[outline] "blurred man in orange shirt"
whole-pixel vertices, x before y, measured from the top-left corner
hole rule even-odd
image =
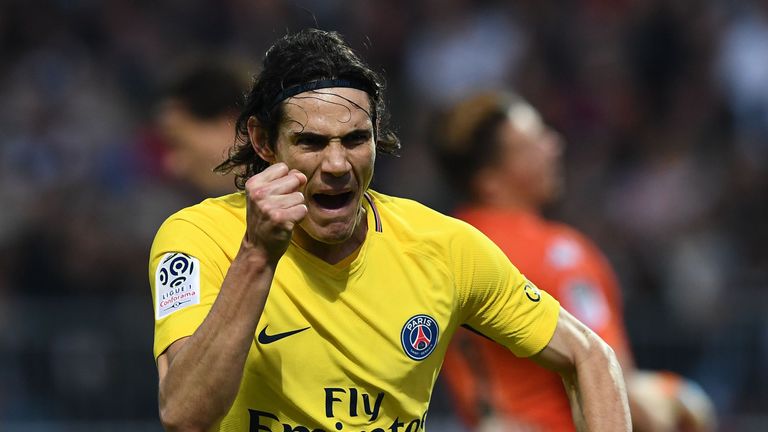
[[[563,307],[597,332],[616,352],[625,373],[635,431],[708,431],[714,428],[713,410],[708,398],[697,385],[669,372],[656,373],[636,371],[623,324],[621,297],[616,278],[607,260],[590,240],[569,226],[543,219],[539,211],[557,197],[562,189],[561,138],[543,123],[535,109],[515,95],[500,93],[480,93],[459,103],[442,116],[434,136],[440,161],[450,181],[470,199],[470,203],[458,209],[455,215],[478,228],[496,243],[525,275],[560,301]],[[490,340],[466,331],[459,331],[445,360],[443,373],[463,421],[478,431],[574,431],[569,403],[560,376],[524,359],[518,358]]]

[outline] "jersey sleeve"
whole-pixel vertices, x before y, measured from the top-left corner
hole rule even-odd
[[[226,258],[223,249],[201,229],[190,221],[176,217],[171,217],[161,227],[156,235],[150,252],[149,273],[155,315],[155,330],[153,350],[155,359],[161,354],[175,341],[193,334],[206,317],[218,294],[226,272],[219,263]]]
[[[494,243],[474,228],[468,227],[452,240],[453,270],[457,276],[456,281],[458,293],[460,312],[465,325],[505,346],[519,357],[528,357],[541,351],[549,342],[554,332],[559,314],[560,304],[551,296],[538,288],[530,281],[525,278]]]

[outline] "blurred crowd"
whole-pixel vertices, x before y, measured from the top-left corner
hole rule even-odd
[[[768,426],[768,209],[768,1],[686,0],[478,1],[466,0],[379,1],[177,0],[3,0],[0,4],[0,324],[0,423],[39,420],[150,420],[156,417],[156,373],[151,353],[152,309],[147,276],[148,249],[158,225],[175,210],[200,200],[204,193],[174,180],[167,163],[168,144],[158,125],[158,111],[169,82],[192,62],[229,63],[252,75],[268,45],[285,32],[309,26],[337,30],[387,79],[389,105],[403,144],[401,158],[379,157],[374,187],[382,192],[414,198],[449,213],[456,197],[436,170],[425,130],[437,110],[473,90],[511,86],[540,110],[566,141],[567,191],[550,215],[574,225],[597,241],[619,273],[631,339],[640,367],[673,370],[698,380],[713,398],[722,417],[723,430],[749,430]],[[439,403],[435,415],[451,415]]]

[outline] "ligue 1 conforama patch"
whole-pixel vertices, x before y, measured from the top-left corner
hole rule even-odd
[[[156,271],[155,280],[156,297],[155,301],[156,321],[184,308],[200,303],[200,264],[197,258],[181,253],[167,253],[163,257]]]
[[[423,314],[412,316],[404,325],[401,332],[401,341],[404,351],[411,359],[419,361],[424,359],[432,353],[438,342],[439,330],[437,322],[430,316]]]

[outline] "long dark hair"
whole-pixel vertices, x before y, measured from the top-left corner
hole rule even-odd
[[[225,173],[235,171],[237,189],[244,189],[245,180],[268,167],[269,163],[260,158],[254,149],[248,134],[247,122],[251,117],[255,117],[259,124],[271,149],[275,149],[279,127],[284,119],[284,103],[275,101],[284,89],[318,80],[340,79],[357,83],[366,89],[370,99],[377,152],[395,155],[400,148],[399,138],[388,127],[388,117],[383,96],[384,90],[384,80],[359,59],[338,33],[314,29],[307,29],[282,37],[266,52],[261,73],[256,77],[244,103],[244,107],[236,123],[236,140],[227,160],[216,167],[215,171]]]

